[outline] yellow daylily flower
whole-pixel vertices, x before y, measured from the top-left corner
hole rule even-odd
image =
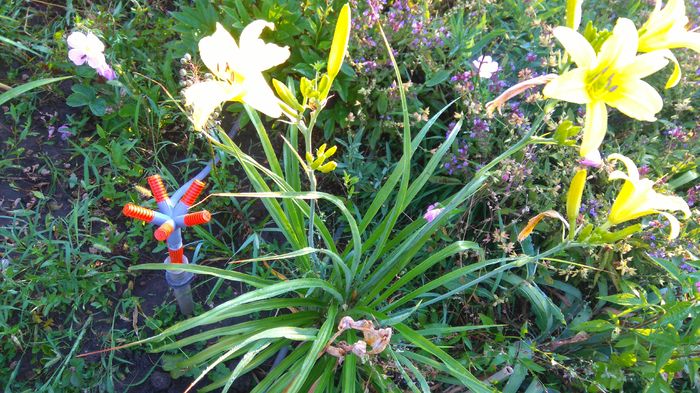
[[[650,15],[648,21],[639,29],[639,52],[648,52],[678,48],[688,48],[700,53],[700,33],[696,32],[691,32],[686,29],[689,20],[686,14],[685,5],[683,0],[669,0],[667,4],[662,8],[662,4],[661,0],[656,0],[655,8]],[[674,71],[667,83],[666,88],[674,87],[680,81],[681,75],[680,67],[676,58],[670,51],[666,51],[666,55],[674,64]]]
[[[668,64],[668,60],[660,53],[654,52],[637,56],[638,35],[632,20],[619,18],[612,34],[603,44],[598,53],[582,35],[570,28],[561,26],[554,29],[554,35],[569,54],[578,67],[563,74],[548,83],[543,90],[544,96],[579,104],[586,104],[586,114],[580,151],[580,155],[591,163],[602,163],[599,150],[607,130],[607,105],[616,108],[628,116],[642,121],[656,121],[655,114],[661,110],[663,103],[662,99],[655,89],[641,79],[661,69]]]
[[[644,216],[654,214],[661,214],[669,220],[671,228],[669,239],[675,239],[680,234],[680,225],[678,219],[665,211],[682,211],[685,219],[692,215],[688,205],[681,197],[660,194],[653,190],[654,182],[645,178],[640,178],[637,167],[632,160],[622,154],[611,154],[607,159],[615,161],[622,161],[626,167],[627,173],[617,170],[611,173],[609,177],[612,180],[621,179],[626,180],[613,204],[607,220],[607,226],[615,225]]]
[[[195,129],[200,130],[204,127],[210,115],[218,106],[227,101],[236,101],[245,103],[268,116],[276,118],[282,116],[281,103],[263,77],[262,72],[286,61],[290,55],[289,47],[266,43],[259,36],[265,28],[274,29],[274,24],[258,19],[244,28],[240,36],[239,45],[223,26],[217,22],[215,34],[202,38],[199,42],[199,51],[203,62],[215,77],[215,80],[199,82],[187,88],[183,93],[186,105],[191,107]]]

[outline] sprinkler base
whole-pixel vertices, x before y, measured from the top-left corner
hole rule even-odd
[[[190,283],[194,277],[194,273],[177,270],[167,270],[165,276],[167,282],[174,292],[181,313],[185,315],[189,315],[193,313],[194,309],[194,305]],[[183,256],[183,264],[188,264],[188,260],[187,257]],[[169,257],[163,262],[170,264],[170,259]]]

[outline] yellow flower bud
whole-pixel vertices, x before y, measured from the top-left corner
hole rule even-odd
[[[331,161],[319,167],[318,170],[323,173],[328,173],[336,169],[337,165],[335,161]]]
[[[566,207],[567,211],[567,218],[571,228],[575,228],[578,215],[582,199],[582,194],[585,186],[587,173],[586,169],[582,169],[577,172],[573,178],[567,194],[567,203]]]
[[[295,110],[301,112],[304,110],[303,106],[300,104],[292,92],[285,84],[278,80],[272,78],[272,83],[275,90],[280,99],[285,103]]]
[[[335,29],[332,43],[328,59],[328,74],[331,81],[336,77],[341,67],[346,52],[349,39],[351,22],[350,9],[349,4],[345,4],[342,8],[339,14]]]

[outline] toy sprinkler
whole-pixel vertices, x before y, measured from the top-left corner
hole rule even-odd
[[[165,259],[164,264],[188,264],[189,260],[184,254],[184,249],[182,241],[181,228],[204,224],[210,221],[212,215],[206,210],[189,213],[190,208],[198,198],[205,186],[202,180],[206,177],[217,160],[213,160],[202,171],[176,191],[170,199],[160,175],[156,174],[146,179],[158,206],[158,211],[153,210],[130,203],[124,206],[123,214],[128,217],[153,224],[157,226],[154,235],[156,239],[167,243],[169,257]],[[173,290],[181,313],[187,315],[192,314],[194,306],[190,283],[194,277],[193,273],[180,270],[166,270],[165,275],[166,281]]]

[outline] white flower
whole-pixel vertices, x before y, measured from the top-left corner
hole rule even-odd
[[[491,56],[487,56],[482,55],[478,59],[473,61],[472,63],[477,70],[480,77],[485,79],[491,78],[492,75],[497,72],[499,68],[499,64],[492,59]]]
[[[213,80],[196,83],[183,92],[187,106],[192,107],[194,128],[201,131],[211,114],[218,106],[227,101],[237,101],[246,103],[262,113],[275,118],[281,116],[280,100],[276,97],[264,78],[262,72],[286,61],[290,55],[289,48],[263,42],[259,37],[264,28],[274,29],[274,24],[261,20],[256,20],[245,27],[240,36],[239,45],[221,24],[217,23],[215,33],[200,40],[199,47],[201,59],[216,78]]]
[[[87,62],[90,67],[97,69],[106,64],[104,53],[105,45],[92,33],[85,34],[81,32],[73,32],[68,36],[67,41],[68,45],[71,49],[69,50],[68,57],[75,65],[81,65]]]

